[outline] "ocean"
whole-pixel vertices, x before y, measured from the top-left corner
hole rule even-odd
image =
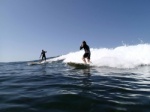
[[[29,65],[28,62],[10,62],[0,63],[0,112],[150,112],[150,49],[149,51],[150,45],[148,44],[138,44],[140,45],[128,46],[122,46],[112,49],[103,48],[91,49],[91,60],[92,62],[91,67],[84,69],[76,69],[68,65],[67,66],[67,62],[82,62],[81,58],[84,52],[85,51],[78,51],[69,53],[65,55],[60,56],[48,59],[46,64]]]

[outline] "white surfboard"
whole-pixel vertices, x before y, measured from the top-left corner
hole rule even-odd
[[[41,61],[43,62],[28,62],[28,65],[35,65],[47,63],[46,61]]]

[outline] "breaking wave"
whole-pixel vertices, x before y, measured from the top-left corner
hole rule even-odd
[[[134,68],[138,66],[145,65],[150,65],[150,44],[139,44],[137,45],[133,45],[125,46],[127,45],[117,47],[115,48],[91,48],[91,61],[93,66],[101,67],[103,66],[119,68]],[[82,59],[83,53],[84,55],[84,50],[80,50],[82,51],[71,52],[65,55],[60,56],[52,59],[47,60],[50,61],[56,61],[63,60],[64,63],[71,62],[79,63],[83,63]]]

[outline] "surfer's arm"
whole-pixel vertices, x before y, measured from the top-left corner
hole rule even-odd
[[[82,44],[80,47],[80,51],[83,47],[83,46]]]
[[[42,52],[40,56],[39,59],[42,55]]]

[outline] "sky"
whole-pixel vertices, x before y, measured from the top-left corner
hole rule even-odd
[[[0,0],[0,62],[26,61],[35,60],[39,59],[42,49],[47,50],[47,57],[52,57],[66,54],[72,52],[78,51],[81,44],[84,39],[91,48],[114,48],[120,46],[124,43],[129,45],[138,44],[141,42],[150,43],[150,0]]]

